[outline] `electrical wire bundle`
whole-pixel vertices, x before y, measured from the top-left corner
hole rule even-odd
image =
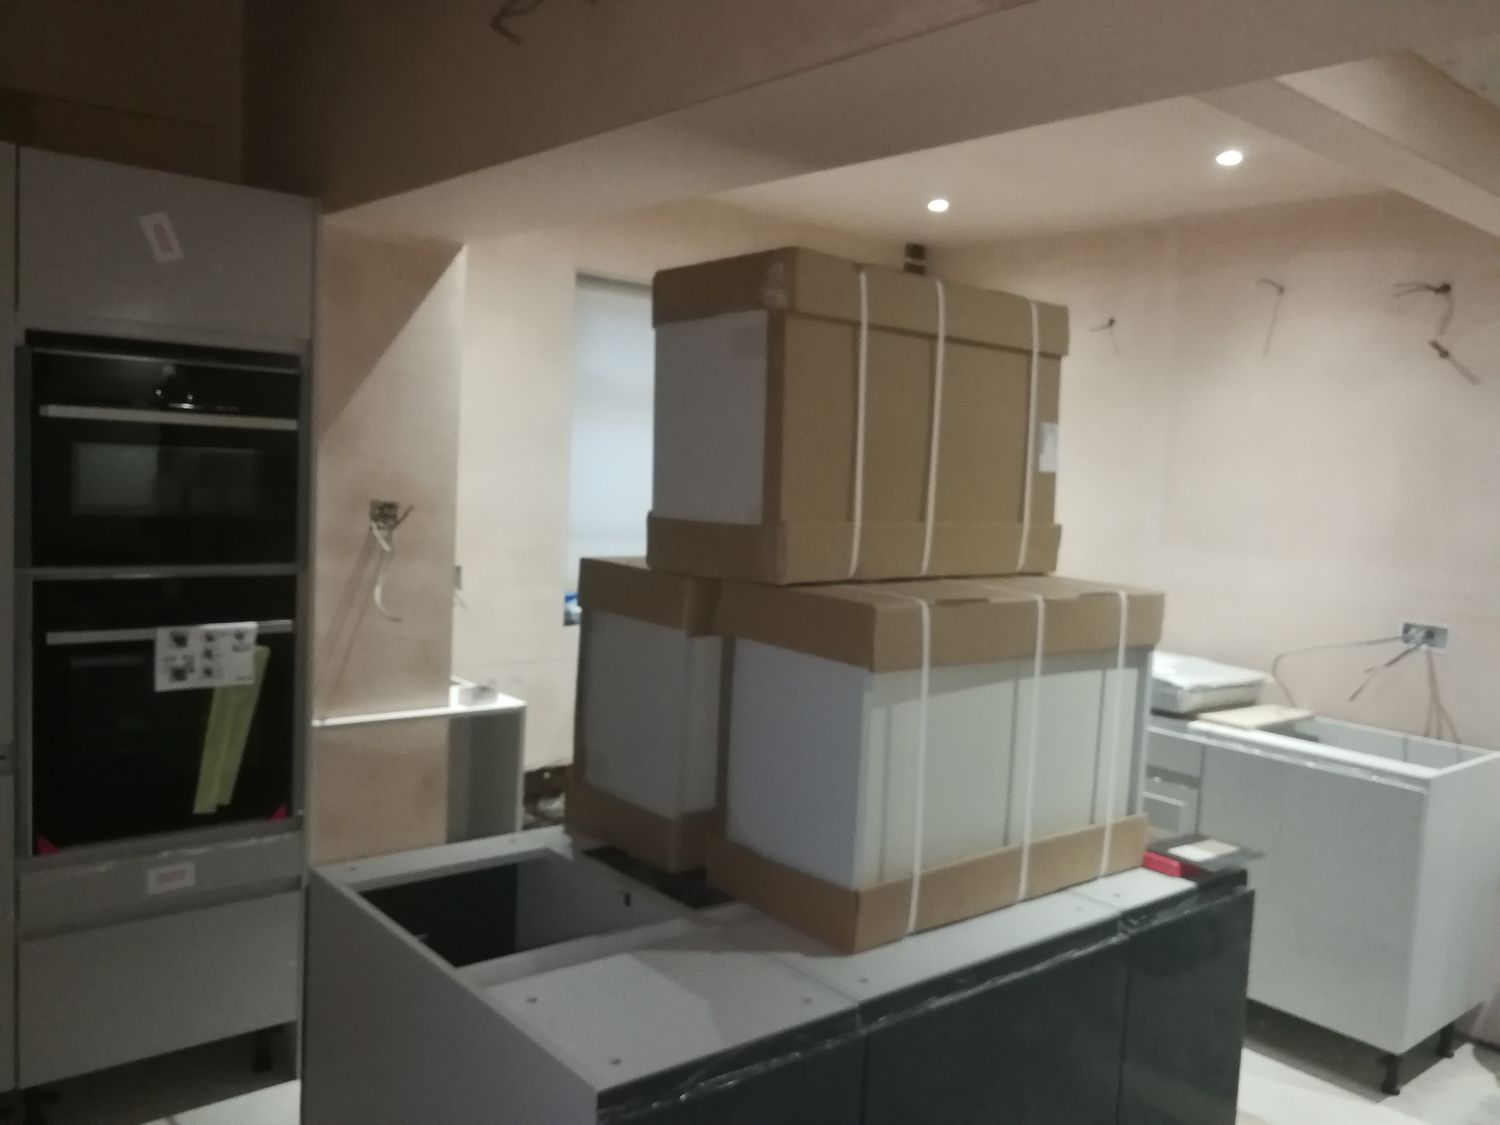
[[[1282,652],[1272,662],[1270,674],[1291,705],[1296,706],[1296,700],[1280,673],[1282,662],[1288,658],[1324,652],[1341,651],[1402,643],[1402,649],[1385,661],[1373,665],[1365,670],[1364,677],[1348,697],[1348,702],[1356,702],[1376,679],[1417,653],[1424,653],[1427,665],[1428,707],[1423,730],[1424,737],[1460,744],[1463,742],[1455,723],[1443,700],[1430,640],[1425,634],[1414,641],[1403,633],[1369,640],[1316,645]]]

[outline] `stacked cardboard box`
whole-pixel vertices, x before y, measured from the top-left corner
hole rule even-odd
[[[665,272],[656,278],[657,372],[653,503],[647,563],[588,561],[579,587],[584,619],[575,782],[568,817],[575,827],[673,871],[704,865],[710,882],[843,950],[860,950],[1139,864],[1146,836],[1143,819],[1132,816],[1149,688],[1149,660],[1163,623],[1161,595],[1051,576],[1061,538],[1054,511],[1060,361],[1068,346],[1066,309],[798,250],[783,250]]]
[[[604,840],[670,873],[704,867],[705,841],[718,803],[722,642],[715,633],[714,618],[718,582],[647,569],[641,560],[585,559],[580,572],[579,601],[583,609],[575,730],[574,779],[567,797],[567,822],[578,832]]]

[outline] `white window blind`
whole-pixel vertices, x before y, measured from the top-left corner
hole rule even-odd
[[[588,556],[639,556],[645,553],[645,523],[651,500],[653,425],[654,345],[650,288],[645,286],[580,276],[577,282],[575,312],[574,379],[571,435],[567,570],[564,576],[566,591],[576,592],[579,560]]]

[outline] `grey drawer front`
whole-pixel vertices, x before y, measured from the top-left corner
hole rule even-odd
[[[63,865],[50,860],[23,870],[19,878],[19,924],[22,935],[39,937],[107,922],[182,909],[184,902],[194,899],[213,901],[287,887],[301,878],[305,864],[303,834],[294,831],[83,864]]]
[[[1145,787],[1145,809],[1151,826],[1173,835],[1181,835],[1198,831],[1200,794],[1198,788],[1158,776],[1148,774]]]
[[[1147,755],[1148,769],[1152,771],[1162,770],[1192,778],[1201,778],[1203,767],[1203,744],[1192,737],[1168,732],[1154,719],[1148,733]]]
[[[290,893],[20,943],[20,1085],[28,1087],[295,1020],[299,1009],[302,894]]]

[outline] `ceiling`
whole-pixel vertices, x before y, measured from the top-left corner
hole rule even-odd
[[[1500,105],[1500,37],[1489,37],[1458,42],[1438,49],[1419,51],[1421,55],[1464,86],[1495,103]]]
[[[725,193],[716,198],[743,208],[870,237],[944,244],[1110,226],[1255,206],[1369,192],[1382,186],[1311,152],[1192,98],[1177,98]],[[1246,161],[1237,168],[1220,168],[1213,156],[1230,146],[1244,151]],[[952,201],[948,214],[931,216],[924,205],[939,195]]]

